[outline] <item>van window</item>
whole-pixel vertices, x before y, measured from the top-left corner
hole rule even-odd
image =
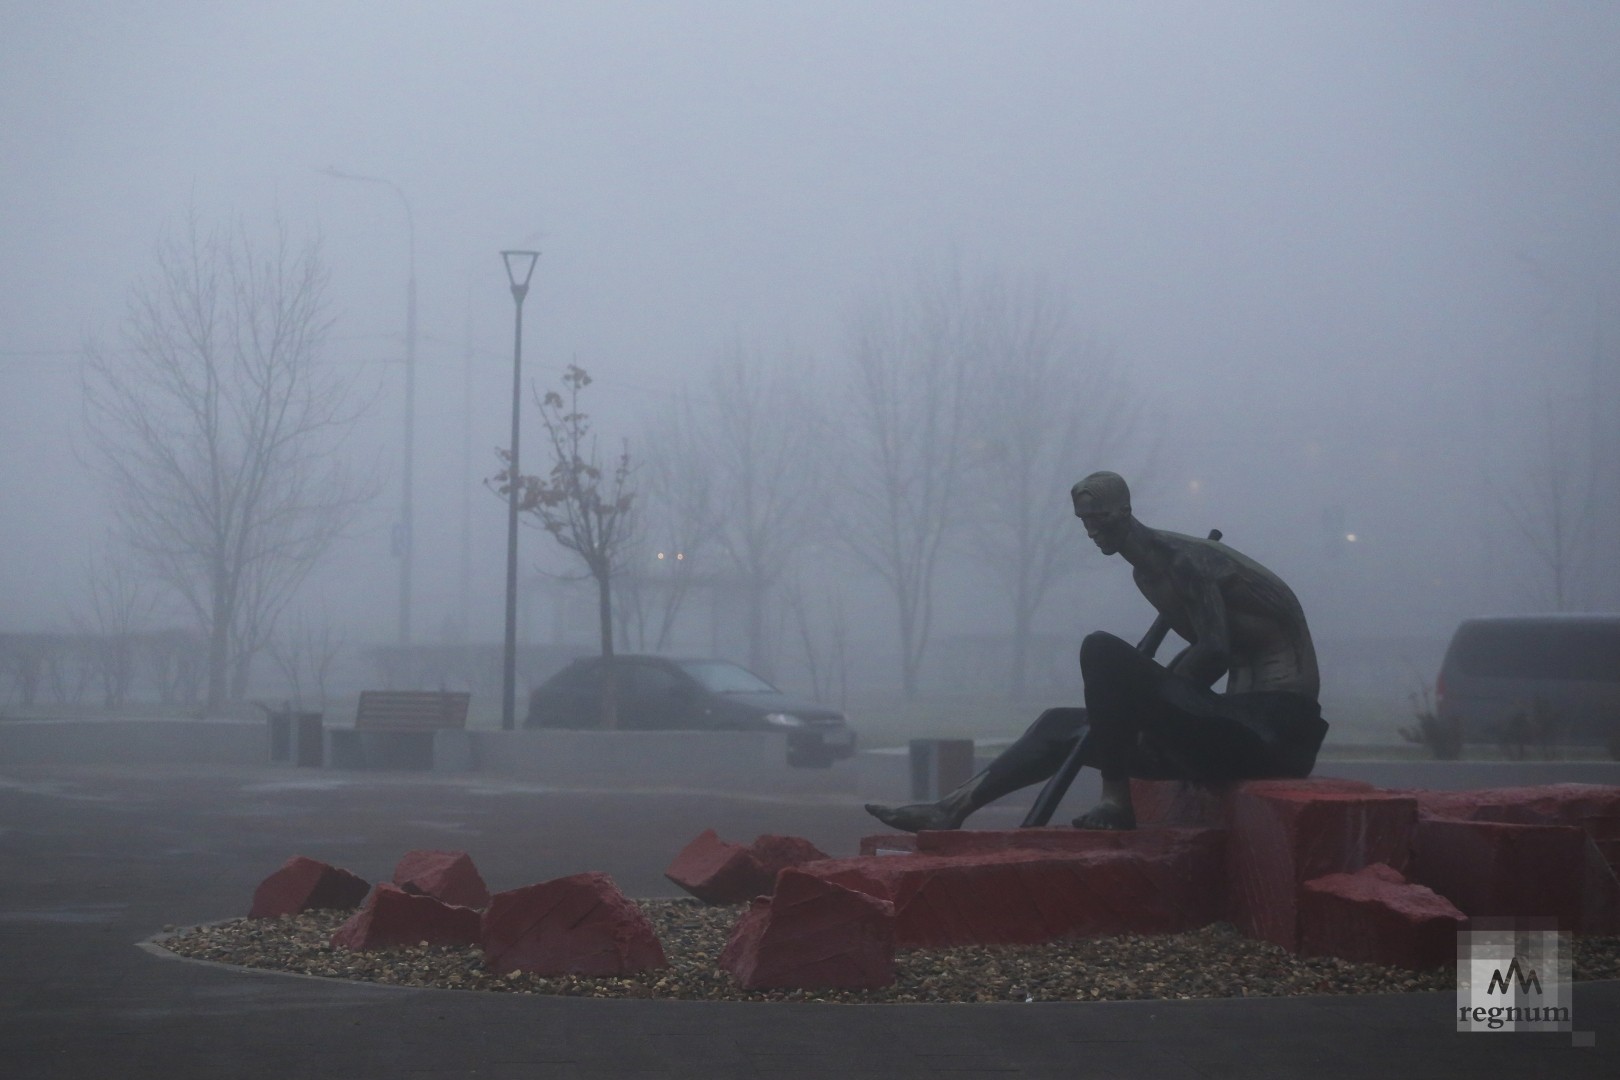
[[[1620,682],[1620,621],[1505,620],[1468,622],[1458,629],[1448,661],[1462,674],[1473,678],[1505,678]]]

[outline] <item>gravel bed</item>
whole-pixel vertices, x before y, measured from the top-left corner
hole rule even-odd
[[[254,968],[413,987],[615,998],[751,1001],[813,1001],[847,1003],[945,1003],[1114,1000],[1405,992],[1454,989],[1454,966],[1419,972],[1326,958],[1296,958],[1277,946],[1244,937],[1224,923],[1177,935],[1131,935],[1038,945],[904,950],[897,956],[898,980],[893,986],[875,991],[813,990],[748,991],[738,986],[716,962],[743,907],[710,907],[689,899],[638,900],[663,944],[670,966],[624,978],[544,977],[520,972],[498,977],[484,970],[481,951],[472,947],[415,947],[359,952],[332,948],[328,940],[349,913],[324,911],[270,920],[239,920],[167,932],[157,944],[181,956]],[[1577,979],[1620,979],[1620,938],[1576,938],[1574,964]]]

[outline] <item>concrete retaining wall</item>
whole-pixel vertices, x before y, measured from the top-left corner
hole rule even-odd
[[[269,730],[265,721],[194,720],[185,719],[22,721],[0,723],[0,765],[101,764],[151,765],[194,764],[257,766],[269,761]]]

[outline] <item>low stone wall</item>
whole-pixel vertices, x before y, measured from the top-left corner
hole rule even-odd
[[[115,719],[0,722],[0,766],[70,764],[113,765],[151,765],[200,764],[228,766],[259,766],[269,761],[269,731],[265,721],[204,720],[143,718],[126,720]]]

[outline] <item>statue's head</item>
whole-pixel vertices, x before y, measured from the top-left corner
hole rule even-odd
[[[1118,552],[1133,519],[1128,486],[1122,477],[1113,472],[1101,471],[1092,473],[1074,485],[1071,492],[1075,515],[1080,518],[1088,536],[1106,556]]]

